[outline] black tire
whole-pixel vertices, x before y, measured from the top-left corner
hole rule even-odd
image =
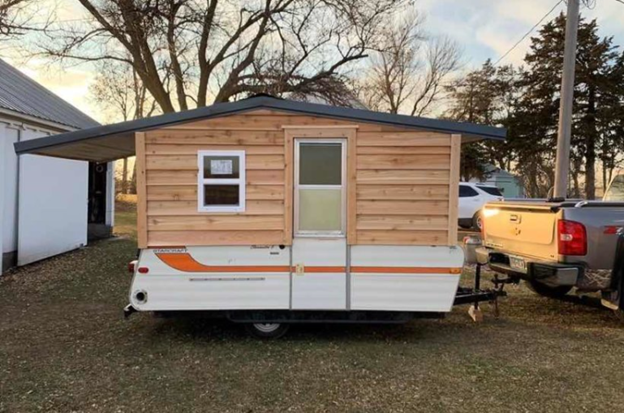
[[[534,292],[539,295],[550,298],[560,298],[564,296],[572,290],[573,286],[562,286],[552,287],[538,282],[534,280],[528,280],[527,283],[528,287]]]
[[[251,335],[257,338],[266,339],[276,339],[281,337],[286,334],[290,326],[289,324],[277,323],[249,323],[245,325],[246,331]]]
[[[478,212],[473,216],[472,223],[472,228],[478,231],[481,231],[482,225],[482,218],[480,212]]]

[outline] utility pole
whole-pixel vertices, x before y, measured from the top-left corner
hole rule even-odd
[[[577,40],[579,13],[579,0],[567,0],[567,10],[564,55],[561,90],[560,97],[560,111],[559,116],[556,160],[554,194],[554,198],[565,198],[567,194],[569,166],[570,144],[572,120],[573,99]]]

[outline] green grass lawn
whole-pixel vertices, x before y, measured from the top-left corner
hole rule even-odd
[[[539,298],[522,286],[509,288],[510,297],[501,301],[501,318],[494,318],[490,306],[484,306],[485,322],[476,325],[468,318],[465,307],[460,307],[443,320],[421,320],[398,326],[347,326],[343,325],[295,326],[282,340],[266,342],[248,338],[239,326],[201,321],[155,319],[146,314],[136,314],[129,320],[122,319],[122,308],[126,304],[130,278],[125,265],[136,255],[132,208],[118,208],[116,232],[125,237],[95,243],[83,249],[22,268],[0,278],[0,412],[52,411],[251,412],[355,411],[360,412],[399,411],[566,411],[620,411],[624,401],[624,324],[610,312]]]

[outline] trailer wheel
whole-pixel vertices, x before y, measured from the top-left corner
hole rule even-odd
[[[528,280],[527,283],[528,287],[534,292],[542,296],[552,298],[560,298],[566,295],[574,287],[570,286],[562,286],[552,287],[538,282],[534,280]]]
[[[245,328],[248,333],[255,337],[263,339],[276,339],[281,337],[287,332],[289,328],[289,324],[275,323],[250,323],[245,325]]]

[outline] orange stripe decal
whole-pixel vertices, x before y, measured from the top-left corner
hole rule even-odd
[[[346,273],[346,267],[336,266],[304,266],[304,273]],[[292,267],[292,272],[296,272],[296,267]]]
[[[216,265],[214,266],[202,264],[194,259],[189,253],[156,253],[155,255],[164,263],[176,270],[183,272],[224,273],[283,273],[296,272],[296,267],[282,266],[277,265],[275,266],[246,266],[236,265],[230,266]],[[371,267],[353,266],[350,273],[414,274],[461,274],[461,268],[435,267]],[[304,273],[345,273],[347,268],[343,266],[304,266]]]
[[[209,266],[199,263],[188,253],[156,253],[157,257],[166,264],[179,271],[186,272],[220,273],[239,273],[262,272],[290,272],[289,266]]]
[[[381,273],[404,274],[461,274],[461,268],[437,267],[374,267],[352,266],[351,269],[351,273]]]

